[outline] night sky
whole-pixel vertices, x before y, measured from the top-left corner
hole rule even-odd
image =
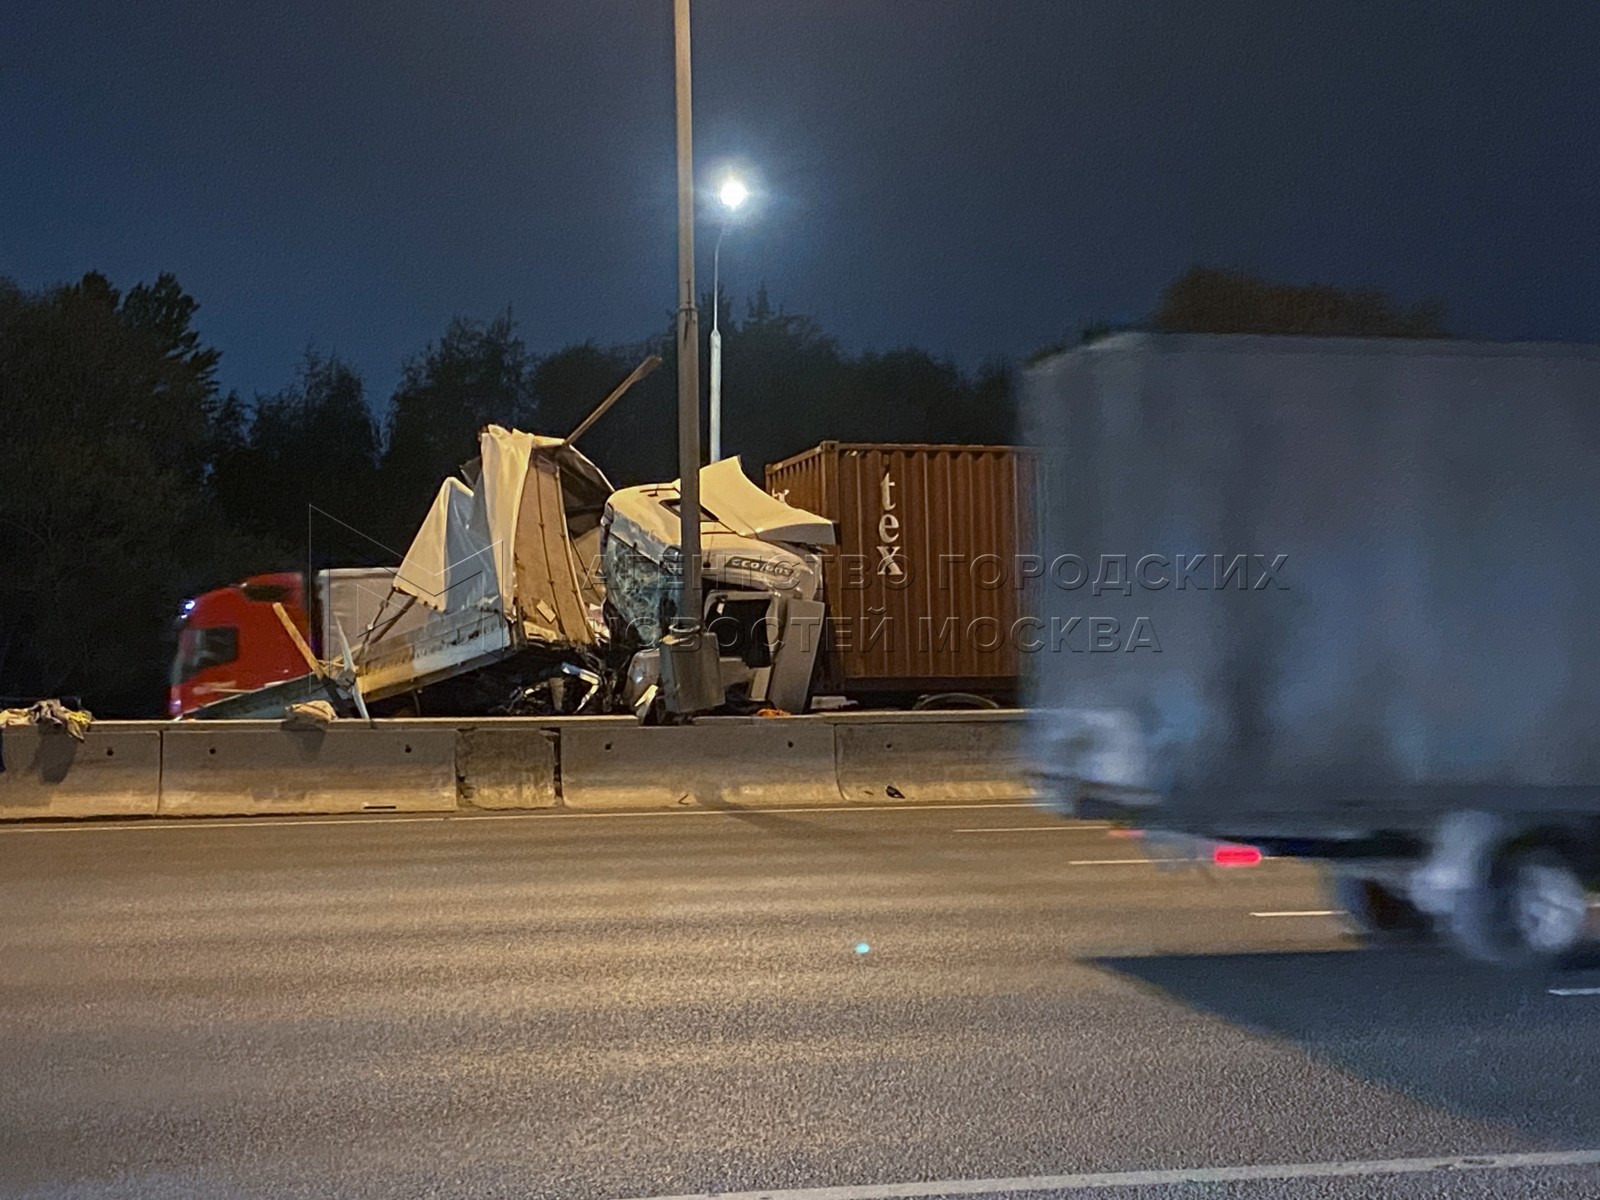
[[[762,202],[725,245],[724,282],[737,298],[764,279],[776,301],[817,318],[851,350],[917,344],[973,367],[988,354],[1021,355],[1087,320],[1136,318],[1174,275],[1196,260],[1294,280],[1382,286],[1404,302],[1437,295],[1456,333],[1600,341],[1600,3],[1184,0],[695,0],[696,139],[702,179],[724,158],[759,168]],[[34,288],[100,269],[123,287],[170,269],[202,301],[201,334],[224,351],[222,381],[247,393],[282,387],[308,341],[353,361],[381,405],[405,356],[457,314],[488,317],[509,303],[536,352],[577,340],[632,341],[665,327],[675,288],[670,0],[389,0],[385,3],[9,0],[0,21],[0,272]],[[701,225],[702,286],[709,285],[711,225]]]

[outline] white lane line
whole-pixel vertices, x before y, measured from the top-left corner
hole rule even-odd
[[[1262,863],[1280,861],[1284,856],[1263,855],[1257,863],[1236,865],[1215,863],[1210,857],[1182,857],[1102,859],[1090,860],[1069,860],[1068,866],[1086,866],[1187,863],[1205,865],[1231,870],[1242,869]]]
[[[1571,988],[1548,988],[1548,994],[1555,996],[1564,997],[1600,996],[1600,987],[1575,987]]]
[[[1304,910],[1302,911],[1274,911],[1252,912],[1248,915],[1257,918],[1300,918],[1333,917],[1349,915],[1346,910]],[[1566,995],[1571,994],[1600,994],[1600,988],[1594,989],[1560,990],[1554,988],[1550,994]],[[1591,901],[1587,907],[1593,909],[1600,908],[1600,901]]]
[[[953,832],[964,834],[1006,833],[1023,832],[1056,832],[1101,831],[1111,828],[1110,822],[1072,824],[1060,823],[1051,825],[1039,826],[983,827],[958,828]]]
[[[1340,916],[1347,915],[1345,910],[1300,910],[1298,911],[1265,911],[1248,913],[1251,917],[1260,918],[1307,918]]]
[[[988,801],[973,803],[811,806],[737,809],[687,808],[653,811],[575,812],[545,809],[536,811],[507,813],[441,813],[425,815],[399,815],[383,812],[314,815],[292,818],[245,816],[221,818],[158,817],[145,820],[102,823],[90,820],[70,825],[0,825],[0,835],[168,830],[202,828],[250,828],[307,825],[339,826],[452,821],[460,822],[534,820],[557,822],[604,819],[672,818],[691,816],[713,816],[858,812],[929,812],[945,810],[1038,807],[1033,801]]]
[[[740,1192],[708,1192],[637,1198],[633,1200],[914,1200],[925,1197],[995,1195],[1014,1192],[1077,1191],[1106,1188],[1175,1186],[1197,1184],[1488,1171],[1506,1171],[1600,1165],[1600,1149],[1442,1157],[1114,1172],[827,1187],[763,1190]]]
[[[1299,918],[1332,917],[1349,915],[1346,910],[1302,910],[1300,911],[1272,911],[1250,912],[1249,916],[1257,918]],[[1574,991],[1552,990],[1552,994],[1600,994],[1600,988],[1595,989],[1579,989]],[[1600,900],[1589,902],[1588,907],[1592,909],[1600,909]]]
[[[929,803],[814,805],[804,805],[764,808],[680,808],[646,811],[584,812],[562,810],[547,810],[537,813],[505,815],[567,820],[654,817],[671,817],[689,815],[757,815],[769,813],[851,812],[901,812],[905,813],[950,810],[1017,808],[1039,808],[1033,800],[943,803]]]

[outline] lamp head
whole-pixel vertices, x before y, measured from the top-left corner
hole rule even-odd
[[[719,200],[725,208],[731,212],[736,211],[745,203],[749,196],[749,191],[747,187],[741,180],[734,176],[729,176],[722,181],[718,188],[717,195]]]

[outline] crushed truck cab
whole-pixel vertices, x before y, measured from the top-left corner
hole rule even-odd
[[[821,568],[815,548],[835,543],[832,522],[769,496],[746,477],[738,457],[708,465],[700,471],[705,629],[718,640],[723,685],[754,704],[797,713],[806,708],[822,631]],[[600,551],[616,643],[629,658],[625,702],[643,714],[653,705],[660,678],[659,643],[668,622],[681,564],[678,481],[618,490],[606,505]]]

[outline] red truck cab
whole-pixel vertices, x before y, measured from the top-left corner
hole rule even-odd
[[[176,718],[229,696],[307,673],[305,661],[271,607],[280,602],[302,636],[310,640],[304,581],[297,572],[254,575],[241,582],[206,592],[185,602],[179,621],[178,645],[170,680],[168,714]]]

